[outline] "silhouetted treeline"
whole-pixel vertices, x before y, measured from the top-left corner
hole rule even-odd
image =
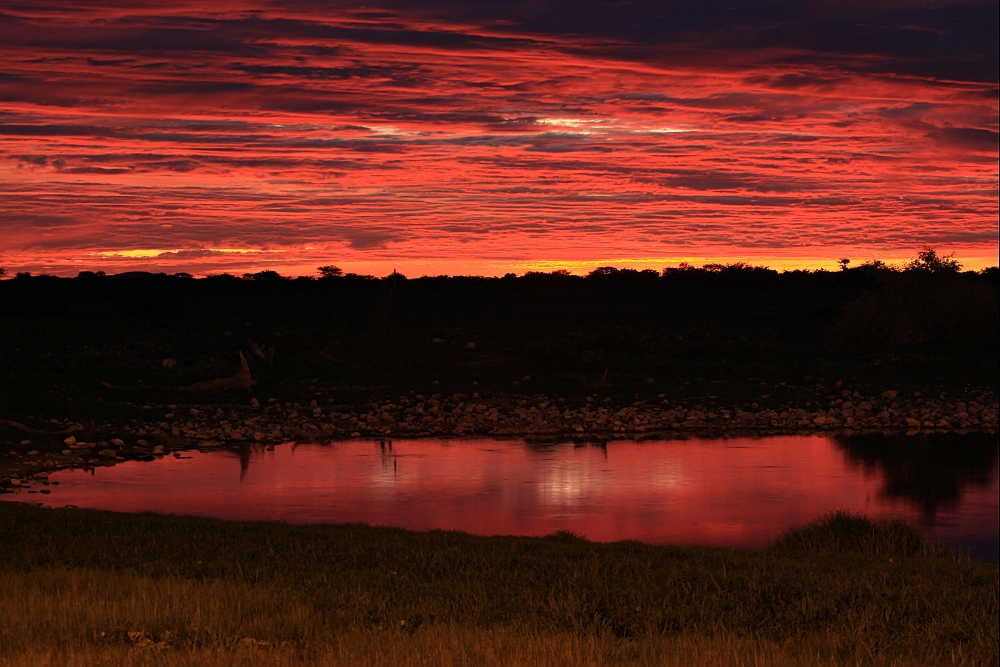
[[[912,350],[997,356],[999,268],[961,272],[958,262],[927,249],[905,267],[891,267],[876,261],[852,268],[845,259],[840,271],[779,271],[744,264],[685,266],[657,271],[602,267],[583,277],[563,271],[496,277],[444,276],[409,279],[397,272],[383,278],[342,272],[334,266],[320,267],[320,277],[287,278],[271,270],[237,276],[225,274],[196,279],[187,274],[128,273],[110,276],[86,271],[72,279],[22,274],[0,282],[3,317],[133,318],[163,322],[189,318],[305,319],[370,322],[377,326],[396,319],[460,324],[474,320],[509,322],[651,321],[671,326],[719,326],[731,329],[768,329],[795,339],[822,339],[847,350]]]

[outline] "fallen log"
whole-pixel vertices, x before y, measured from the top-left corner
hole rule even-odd
[[[44,431],[35,429],[18,422],[2,419],[0,419],[0,425],[5,426],[26,432],[31,433],[49,435],[64,435],[83,430],[83,426],[73,425],[62,431]]]
[[[241,350],[239,354],[241,362],[241,370],[235,375],[230,377],[213,379],[185,386],[177,387],[178,391],[197,393],[215,393],[225,391],[250,391],[252,382],[249,366]]]
[[[101,380],[100,385],[107,389],[118,390],[131,391],[135,391],[137,388],[120,385],[116,385],[106,381]]]

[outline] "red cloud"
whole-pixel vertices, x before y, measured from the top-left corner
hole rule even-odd
[[[300,9],[219,10],[181,3],[168,11],[149,6],[67,12],[41,4],[30,14],[6,14],[0,24],[0,259],[10,269],[73,273],[86,267],[256,270],[270,266],[305,267],[333,256],[341,266],[384,264],[418,275],[424,266],[493,274],[539,262],[587,263],[680,257],[825,257],[910,254],[915,246],[934,245],[965,256],[997,256],[997,103],[995,83],[911,75],[899,54],[845,53],[770,45],[728,51],[715,42],[662,48],[605,34],[543,33],[526,19],[504,23],[466,17],[461,24],[397,11],[331,14]],[[269,251],[202,255],[152,252],[209,249]]]

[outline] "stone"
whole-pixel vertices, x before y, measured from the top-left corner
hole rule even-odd
[[[36,456],[40,453],[36,450],[32,450],[28,452],[27,451],[27,456]]]
[[[141,447],[148,447],[150,443],[147,440],[143,439],[138,439],[136,442],[137,445]]]
[[[441,344],[445,342],[444,340],[440,338],[435,337],[430,340],[434,344]]]
[[[188,413],[192,416],[197,416],[201,413],[200,412],[197,408],[191,408]]]
[[[76,444],[77,440],[74,436],[69,436],[63,440],[63,443],[68,446],[72,446],[72,445]]]
[[[26,440],[28,439],[20,441],[21,446],[22,445],[29,445],[33,442],[30,440]]]
[[[255,397],[254,397],[250,399],[250,403],[251,407],[255,408],[259,408],[260,406],[259,400]]]
[[[109,448],[105,449],[99,451],[97,455],[109,458],[114,458],[117,456],[117,452],[114,450]]]
[[[164,368],[171,369],[176,367],[177,363],[176,359],[169,358],[162,361],[162,365]]]
[[[468,342],[465,346],[466,349],[470,349],[472,350],[476,349],[476,343],[474,342]]]
[[[161,445],[156,445],[153,449],[153,454],[164,454],[165,450],[163,446]]]
[[[124,441],[118,438],[114,438],[110,440],[110,444],[116,447],[120,447],[124,446]]]

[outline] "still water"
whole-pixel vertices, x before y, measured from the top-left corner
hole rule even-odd
[[[523,441],[429,440],[283,445],[271,450],[193,452],[152,462],[129,462],[112,467],[54,473],[50,495],[9,494],[3,498],[124,511],[148,510],[243,520],[276,519],[299,523],[361,522],[420,530],[439,528],[482,534],[545,535],[564,529],[597,541],[636,539],[652,543],[761,547],[784,530],[838,509],[905,518],[937,541],[969,550],[976,559],[998,562],[998,456],[997,437],[939,436],[922,438],[882,437],[851,439],[799,436],[747,439],[535,445]]]

